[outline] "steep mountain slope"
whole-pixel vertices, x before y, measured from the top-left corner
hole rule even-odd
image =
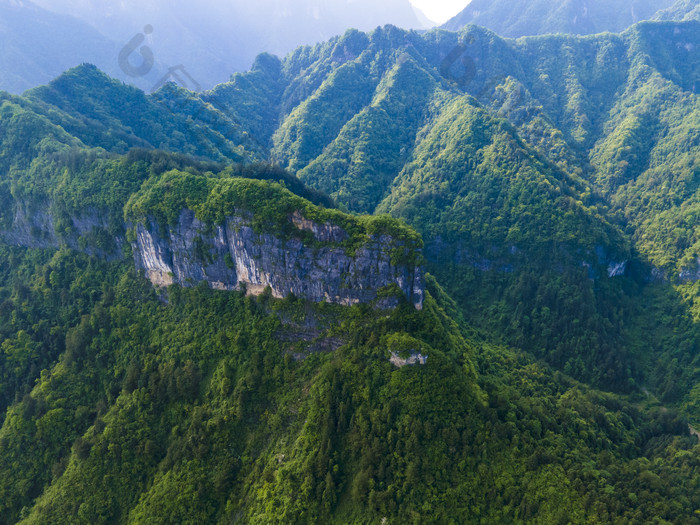
[[[149,97],[110,82],[90,68],[81,68],[28,95],[33,107],[87,144],[121,152],[133,146],[157,146],[215,158],[264,158],[268,147],[276,161],[296,171],[301,180],[334,196],[342,205],[359,212],[383,211],[404,218],[424,235],[429,269],[442,281],[474,323],[511,344],[527,349],[579,378],[625,390],[663,369],[655,360],[675,344],[665,339],[650,354],[625,326],[635,325],[646,282],[663,277],[691,282],[697,281],[694,165],[697,149],[692,133],[698,30],[695,23],[646,23],[623,34],[581,38],[558,36],[506,41],[483,29],[471,28],[458,35],[439,31],[423,36],[389,27],[366,34],[355,31],[312,48],[300,48],[283,62],[269,54],[260,56],[252,70],[200,96],[168,87]],[[673,173],[675,193],[669,201],[668,183],[653,173]],[[674,373],[670,368],[654,381],[665,384]],[[184,134],[160,131],[163,121]],[[682,360],[691,361],[693,342]]]
[[[1,249],[3,261],[12,259],[14,271],[6,275],[1,288],[5,309],[23,301],[22,315],[3,325],[3,369],[19,373],[24,351],[66,334],[57,363],[48,365],[35,386],[9,409],[0,433],[0,522],[7,523],[108,523],[193,521],[206,524],[235,519],[243,523],[392,521],[438,523],[451,520],[522,521],[643,521],[650,516],[696,523],[697,493],[692,488],[699,475],[694,457],[697,449],[680,420],[656,410],[646,414],[620,399],[587,389],[513,352],[467,343],[436,301],[430,297],[423,312],[399,309],[382,316],[362,307],[315,308],[298,301],[255,300],[238,293],[210,291],[204,288],[169,290],[167,306],[158,300],[146,284],[121,265],[107,265],[66,251],[54,253]],[[29,326],[38,308],[62,316],[51,337]],[[426,364],[398,368],[388,360],[392,351],[428,355]],[[29,278],[24,286],[11,291],[19,273]],[[318,351],[325,343],[342,346],[334,352]],[[470,364],[479,361],[483,370],[477,377]]]
[[[609,199],[615,209],[624,215],[628,228],[637,241],[636,246],[653,264],[671,276],[681,275],[695,250],[697,234],[692,217],[693,203],[697,196],[695,160],[699,153],[693,130],[697,119],[698,52],[696,43],[700,42],[700,25],[696,23],[679,24],[673,23],[660,24],[644,23],[629,30],[622,39],[604,37],[595,47],[573,52],[568,39],[551,40],[550,44],[557,42],[556,48],[542,48],[543,41],[531,40],[521,43],[525,54],[551,52],[567,58],[557,61],[541,61],[536,69],[522,78],[525,89],[539,102],[557,127],[561,129],[567,142],[587,157],[590,166],[580,164],[585,177]],[[567,77],[569,96],[553,98],[551,86],[542,79]],[[626,62],[618,60],[613,64],[613,56],[619,56],[620,44],[628,48]],[[591,64],[577,70],[573,64]],[[671,197],[667,191],[671,186],[676,193]]]
[[[643,96],[644,90],[664,81],[679,98],[664,97],[663,104],[672,108],[665,127],[642,126],[646,133],[675,134],[668,139],[677,143],[694,117],[689,113],[684,126],[674,115],[683,115],[687,104],[694,104],[698,33],[697,24],[640,25],[622,36],[606,35],[589,38],[546,37],[510,42],[475,27],[458,35],[437,31],[422,37],[389,27],[367,34],[351,32],[326,44],[300,49],[279,65],[270,58],[250,75],[239,75],[205,96],[206,100],[241,122],[257,108],[278,112],[278,127],[261,124],[247,128],[260,142],[270,144],[274,157],[311,185],[329,193],[351,209],[364,212],[385,211],[405,218],[424,234],[429,265],[475,321],[576,374],[606,374],[605,384],[626,384],[625,376],[638,374],[622,327],[630,314],[623,298],[652,274],[644,265],[647,258],[670,277],[682,274],[693,253],[692,209],[684,203],[698,192],[692,182],[672,206],[688,219],[671,210],[658,216],[659,207],[640,207],[622,196],[623,186],[606,189],[606,170],[622,168],[629,160],[609,156],[603,162],[602,151],[658,160],[658,165],[669,166],[678,159],[662,153],[664,146],[657,140],[638,139],[625,151],[614,145],[625,133],[615,129],[613,109],[640,97],[648,114],[662,114],[662,99]],[[654,221],[686,223],[682,239],[655,235]],[[657,178],[645,177],[644,196],[666,194]],[[643,255],[635,262],[628,242],[615,224],[628,229]],[[697,148],[689,137],[682,149],[689,158],[697,157]],[[694,179],[687,161],[678,168],[679,177]],[[648,170],[642,159],[635,169]]]
[[[519,0],[514,2],[509,0],[472,0],[465,9],[443,25],[444,29],[456,31],[470,24],[486,27],[505,37],[517,38],[522,36],[561,33],[585,35],[606,32],[621,32],[639,21],[651,19],[660,10],[670,7],[674,0],[564,0]],[[681,20],[675,17],[668,19]]]
[[[419,35],[389,26],[366,34],[355,31],[317,46],[298,49],[284,61],[262,54],[252,70],[207,93],[195,94],[169,86],[148,97],[85,65],[22,97],[2,95],[0,114],[0,523],[450,523],[589,523],[700,522],[698,443],[687,424],[700,422],[700,283],[691,270],[697,232],[697,69],[700,23],[643,23],[620,35],[538,37],[509,42],[482,28]],[[301,180],[332,193],[343,208],[402,217],[425,237],[393,217],[347,214]],[[294,171],[251,163],[268,155]],[[197,154],[201,159],[160,151],[154,148]]]
[[[167,87],[151,97],[112,83],[89,68],[79,69],[22,99],[91,146],[106,147],[117,153],[141,145],[188,151],[213,158],[264,158],[268,153],[310,185],[329,193],[353,212],[385,212],[404,218],[424,235],[429,269],[443,282],[473,322],[498,339],[531,351],[577,377],[624,390],[654,374],[657,384],[666,384],[675,372],[657,363],[675,343],[656,340],[654,352],[627,327],[636,325],[648,281],[662,278],[695,283],[698,273],[695,219],[697,145],[693,138],[698,29],[697,23],[643,23],[623,34],[583,38],[556,36],[506,41],[483,29],[471,28],[459,34],[436,31],[423,36],[388,26],[368,34],[355,31],[312,48],[300,48],[283,62],[271,55],[260,55],[253,69],[200,96]],[[159,133],[165,107],[172,113],[164,120],[185,134]],[[688,334],[691,343],[682,360],[690,362],[698,341]],[[668,192],[670,181],[657,176],[672,173],[674,194]],[[100,121],[109,121],[112,131],[100,130]],[[112,103],[101,103],[106,90]],[[131,98],[142,110],[131,111]]]
[[[57,14],[41,8],[31,2],[24,0],[1,0],[0,5],[0,90],[18,93],[35,86],[45,84],[68,69],[84,62],[99,63],[103,69],[112,75],[119,74],[116,61],[112,59],[117,56],[119,47],[87,23],[66,15]]]
[[[676,413],[588,388],[517,352],[475,341],[454,303],[430,276],[421,310],[403,299],[386,310],[363,302],[352,307],[307,301],[293,295],[276,300],[268,290],[255,298],[243,292],[212,290],[209,286],[154,288],[126,262],[85,255],[100,236],[60,227],[61,248],[0,247],[0,422],[0,523],[214,523],[234,520],[244,523],[315,522],[363,523],[381,521],[436,523],[459,520],[491,522],[643,521],[652,515],[669,521],[699,522],[693,511],[700,503],[694,487],[700,475],[695,457],[698,445]],[[222,204],[252,213],[254,224],[284,234],[276,222],[289,214],[288,203],[348,228],[363,223],[407,229],[386,218],[359,218],[316,207],[264,179],[289,180],[278,170],[237,166],[221,173],[183,157],[137,151],[126,158],[105,159],[93,153],[62,167],[63,182],[42,187],[42,175],[25,173],[27,207],[53,202],[48,211],[66,216],[77,227],[91,206],[110,216],[135,191],[125,213],[128,220],[144,213],[166,221],[185,205],[205,214]],[[223,184],[266,187],[278,195],[253,202],[216,190]],[[195,259],[202,248],[193,248],[184,256]],[[302,243],[315,242],[296,231]],[[207,180],[213,192],[203,198]]]

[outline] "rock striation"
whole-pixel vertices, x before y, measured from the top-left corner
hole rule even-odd
[[[209,226],[199,221],[192,210],[183,210],[176,224],[162,229],[152,221],[135,225],[135,239],[132,245],[136,265],[155,286],[162,287],[177,283],[188,287],[204,281],[215,289],[226,290],[244,289],[250,294],[259,295],[269,286],[273,297],[284,298],[290,294],[317,302],[323,301],[345,305],[374,302],[383,308],[395,307],[399,300],[392,291],[400,290],[418,310],[422,308],[424,293],[423,275],[420,266],[392,262],[392,252],[398,244],[387,235],[369,237],[366,243],[350,253],[339,244],[347,236],[340,227],[329,224],[316,224],[295,214],[288,218],[300,232],[305,231],[313,234],[313,242],[303,241],[301,237],[255,232],[251,215],[244,212],[227,217],[224,224]]]
[[[251,295],[261,295],[268,287],[275,298],[283,298],[291,295],[317,302],[323,301],[345,305],[372,303],[381,308],[394,308],[404,294],[418,310],[422,308],[424,293],[423,271],[419,264],[395,261],[397,250],[400,254],[404,242],[387,235],[369,235],[362,245],[348,248],[348,234],[340,227],[329,222],[320,224],[305,218],[298,211],[289,215],[288,220],[297,234],[255,231],[252,212],[241,211],[226,217],[224,223],[214,226],[201,222],[190,209],[182,209],[176,224],[164,227],[151,218],[134,224],[124,224],[123,230],[132,229],[134,234],[130,239],[135,264],[157,288],[175,284],[193,286],[203,281],[218,290],[244,290]],[[59,232],[50,207],[35,209],[23,203],[17,203],[11,228],[0,232],[0,238],[9,244],[31,248],[58,248],[65,246],[110,260],[124,257],[125,236],[110,237],[106,243],[95,241],[106,237],[109,228],[106,219],[93,210],[87,210],[83,216],[70,219],[68,229]]]

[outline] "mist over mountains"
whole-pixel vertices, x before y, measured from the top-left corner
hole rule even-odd
[[[407,0],[336,2],[309,0],[298,2],[267,0],[256,2],[207,0],[202,2],[168,1],[140,2],[129,0],[117,3],[103,0],[40,0],[34,3],[23,0],[3,0],[0,4],[0,21],[4,45],[0,55],[0,88],[15,93],[47,82],[69,68],[84,62],[92,63],[114,76],[148,91],[167,73],[169,67],[181,65],[195,81],[189,87],[207,89],[227,80],[232,73],[250,68],[256,55],[266,51],[282,57],[300,45],[316,43],[342,33],[350,26],[366,31],[388,23],[407,28],[424,28],[427,21]],[[153,67],[144,75],[132,76],[119,67],[119,52],[138,34],[144,35],[143,44],[153,52]],[[129,63],[137,66],[143,61],[136,50]],[[153,29],[151,33],[143,34],[148,25]]]
[[[325,0],[307,0],[296,2],[285,0],[263,0],[256,2],[209,0],[195,3],[179,0],[168,2],[161,0],[145,3],[128,0],[119,3],[102,0],[0,0],[0,25],[2,29],[0,57],[0,89],[15,93],[46,83],[67,69],[83,63],[92,63],[112,76],[149,92],[171,78],[171,68],[178,68],[180,83],[193,90],[209,89],[228,80],[231,74],[248,70],[259,53],[268,52],[283,57],[301,45],[311,45],[344,33],[349,27],[365,31],[388,24],[407,29],[426,29],[433,24],[407,0],[341,2]],[[590,34],[607,31],[618,32],[643,19],[686,20],[699,17],[700,9],[697,0],[664,0],[566,1],[538,0],[534,1],[475,0],[442,27],[453,31],[470,24],[484,26],[505,37],[555,33]],[[128,47],[130,42],[137,42],[133,50]],[[146,58],[140,54],[145,47]]]
[[[34,86],[48,82],[69,68],[84,62],[100,63],[105,71],[114,76],[119,74],[117,63],[107,58],[117,56],[120,46],[106,37],[87,23],[72,17],[47,11],[29,2],[10,0],[1,0],[0,8],[0,89],[15,93],[19,93]]]
[[[515,38],[523,36],[559,33],[584,35],[607,32],[621,32],[637,22],[650,19],[663,20],[684,20],[697,19],[700,14],[700,2],[694,0],[659,0],[472,0],[465,9],[443,25],[444,29],[457,30],[470,24],[486,27],[505,37]]]

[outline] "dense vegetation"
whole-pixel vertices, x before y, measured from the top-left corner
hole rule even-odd
[[[415,260],[422,245],[420,236],[400,221],[389,216],[373,216],[355,217],[340,211],[317,206],[288,190],[280,183],[231,176],[232,170],[225,170],[219,179],[172,170],[146,182],[141,190],[130,199],[125,208],[125,218],[128,223],[147,222],[152,217],[163,227],[176,224],[182,210],[189,209],[195,212],[195,217],[210,226],[223,224],[227,218],[240,212],[251,215],[253,228],[260,232],[269,232],[279,236],[300,235],[299,228],[289,221],[289,217],[296,214],[317,224],[331,224],[341,228],[346,235],[346,239],[339,241],[347,250],[353,250],[366,243],[371,236],[379,237],[386,235],[410,249]]]
[[[469,320],[493,339],[524,348],[578,378],[623,391],[645,385],[666,390],[656,379],[678,352],[678,347],[653,337],[653,348],[629,327],[650,324],[640,304],[654,294],[650,281],[692,282],[697,272],[697,144],[695,137],[700,27],[692,23],[641,23],[621,35],[605,34],[592,37],[548,36],[508,41],[473,26],[458,34],[435,31],[422,36],[389,27],[367,34],[351,31],[334,41],[298,50],[279,65],[267,56],[250,75],[239,75],[207,96],[207,100],[243,123],[251,107],[277,108],[280,124],[275,128],[256,124],[248,131],[305,182],[332,195],[341,205],[358,212],[384,212],[403,218],[423,234],[430,268],[457,301]],[[683,361],[692,362],[697,348],[697,329],[691,324],[680,335]],[[686,316],[693,316],[692,287],[667,296]],[[453,48],[462,50],[455,62],[444,63]],[[689,379],[680,388],[688,394],[695,383]],[[669,317],[659,330],[672,333]]]
[[[700,20],[700,4],[695,0],[678,0],[668,8],[661,11],[656,14],[653,19],[656,20]]]
[[[662,521],[695,523],[700,475],[696,441],[673,412],[592,390],[519,353],[464,338],[455,306],[433,281],[424,312],[405,305],[385,316],[366,307],[315,306],[296,299],[247,298],[238,293],[171,287],[165,305],[127,264],[106,263],[66,250],[57,252],[1,248],[3,306],[1,360],[4,422],[0,431],[0,522],[5,523],[200,523],[239,520],[253,523],[398,521],[404,523],[442,523],[451,521],[524,522],[640,522],[654,516]],[[389,350],[419,350],[429,357],[426,365],[398,369],[388,361]],[[343,345],[335,352],[318,352],[329,339]]]
[[[170,86],[149,97],[86,65],[23,97],[0,96],[0,365],[0,523],[221,522],[461,522],[697,522],[700,478],[696,438],[688,435],[688,423],[700,424],[700,273],[698,100],[700,23],[640,23],[621,35],[535,37],[510,42],[480,28],[419,34],[388,27],[366,34],[354,31],[315,47],[300,48],[283,61],[264,54],[249,72],[201,96]],[[160,296],[131,268],[128,242],[117,249],[126,221],[175,222],[183,206],[211,225],[238,207],[254,214],[257,228],[279,229],[291,213],[344,225],[349,249],[373,233],[389,232],[419,248],[422,238],[430,287],[423,312],[405,304],[390,312],[307,304],[302,300],[172,287]],[[396,368],[388,360],[391,352],[428,354],[427,365]],[[462,54],[452,64],[444,61],[455,48]],[[279,166],[256,163],[270,156]],[[27,216],[29,227],[12,229]]]

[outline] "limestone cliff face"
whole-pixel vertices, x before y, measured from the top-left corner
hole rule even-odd
[[[0,231],[0,239],[11,245],[42,249],[66,246],[92,255],[110,260],[122,258],[122,250],[125,240],[123,236],[109,238],[107,242],[100,246],[95,240],[99,235],[104,240],[108,225],[106,218],[95,210],[87,210],[79,217],[71,217],[67,231],[58,234],[54,218],[50,211],[51,206],[38,209],[23,202],[18,202],[15,208],[12,226],[6,231]]]
[[[324,301],[346,305],[375,302],[381,308],[394,307],[398,302],[396,291],[400,290],[418,309],[422,308],[424,289],[422,269],[416,265],[392,263],[392,251],[401,245],[386,235],[370,237],[367,242],[350,254],[339,244],[348,239],[344,229],[329,223],[319,225],[295,213],[288,218],[307,242],[293,236],[289,238],[271,233],[257,233],[252,226],[252,215],[243,212],[227,218],[224,224],[208,227],[196,218],[191,210],[183,210],[176,225],[163,231],[151,221],[148,225],[136,224],[132,248],[135,264],[155,286],[162,287],[175,283],[190,287],[204,281],[217,290],[236,290],[244,288],[251,294],[260,294],[269,286],[274,297],[283,298],[290,294],[317,302]],[[37,210],[18,203],[11,228],[0,233],[0,238],[8,244],[33,248],[57,248],[65,246],[111,260],[123,257],[123,236],[111,239],[109,248],[100,248],[93,243],[99,232],[104,234],[108,228],[105,220],[98,212],[86,211],[81,217],[71,218],[69,231],[58,235],[50,208]]]
[[[31,213],[25,203],[18,203],[16,206],[11,230],[3,233],[3,238],[5,242],[12,245],[29,247],[34,248],[57,248],[59,245],[59,241],[55,232],[54,223],[52,215],[44,210],[37,210]]]
[[[135,225],[135,240],[132,245],[136,265],[155,286],[165,286],[175,283],[188,286],[204,281],[214,288],[225,290],[246,289],[249,294],[260,294],[268,285],[274,297],[283,298],[290,294],[317,302],[324,301],[346,305],[376,301],[379,307],[394,307],[398,301],[395,295],[386,293],[398,288],[418,309],[422,308],[424,290],[422,270],[413,264],[392,263],[392,251],[398,246],[390,236],[374,236],[352,253],[348,253],[340,244],[347,236],[340,227],[330,224],[317,224],[296,214],[289,218],[299,231],[311,232],[314,242],[303,242],[301,238],[255,232],[250,214],[242,213],[227,217],[225,223],[210,228],[198,220],[190,210],[183,210],[177,223],[163,231],[151,221],[146,225]]]

